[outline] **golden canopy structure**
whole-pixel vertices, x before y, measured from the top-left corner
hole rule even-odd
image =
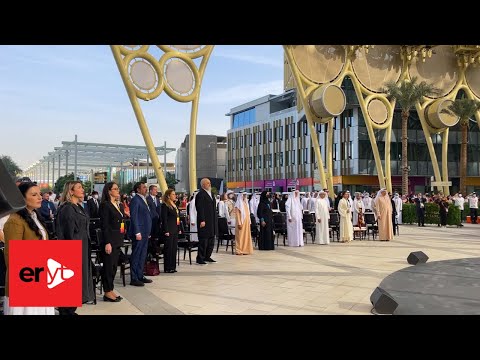
[[[149,101],[156,99],[164,91],[175,101],[192,103],[191,108],[189,147],[190,190],[196,189],[196,133],[199,98],[202,80],[213,46],[209,45],[155,45],[164,53],[158,61],[151,53],[149,45],[111,45],[111,49],[129,97],[143,137],[153,164],[154,170],[163,193],[167,190],[167,186],[160,162],[157,154],[138,99]],[[199,66],[193,61],[198,58]]]
[[[291,72],[291,80],[286,73],[286,83],[295,81],[299,102],[304,108],[320,170],[323,169],[322,159],[314,129],[314,123],[328,123],[327,136],[327,163],[324,171],[320,171],[321,186],[327,185],[333,195],[332,172],[332,154],[333,118],[345,98],[340,87],[345,77],[349,76],[353,84],[365,122],[377,170],[380,187],[386,187],[391,193],[390,147],[393,115],[395,102],[389,101],[383,90],[385,83],[416,77],[440,89],[440,93],[433,97],[426,97],[420,102],[416,106],[432,162],[435,180],[431,185],[449,195],[447,152],[449,128],[458,122],[457,118],[441,113],[442,109],[448,107],[462,89],[470,99],[480,100],[480,45],[441,45],[437,46],[419,45],[381,45],[377,46],[361,45],[285,45],[284,49]],[[381,159],[374,134],[374,130],[385,129],[385,159]],[[432,140],[434,134],[442,134],[442,170],[441,173]],[[331,91],[327,97],[325,91],[329,86],[335,86],[336,91]],[[480,127],[480,113],[477,111],[476,118]]]
[[[285,76],[291,84],[297,86],[298,110],[304,109],[319,167],[320,184],[324,188],[328,187],[333,197],[333,119],[342,113],[346,105],[346,98],[341,86],[346,75],[351,79],[362,111],[372,148],[380,186],[392,191],[390,163],[390,144],[395,101],[389,101],[383,89],[386,82],[407,79],[414,77],[433,85],[441,90],[435,97],[425,98],[416,106],[431,158],[436,181],[431,184],[449,195],[447,155],[449,128],[457,123],[459,119],[440,112],[455,99],[459,91],[463,90],[468,98],[480,100],[480,45],[474,45],[402,45],[284,45],[285,57],[290,67],[290,73]],[[197,117],[201,84],[208,61],[213,49],[213,45],[155,45],[164,52],[159,60],[149,53],[150,45],[112,45],[111,48],[155,169],[162,191],[166,190],[166,182],[138,99],[150,101],[158,97],[163,90],[175,101],[192,102],[190,123],[189,152],[190,190],[196,189],[196,135]],[[314,123],[329,123],[327,130],[326,163],[324,167]],[[442,134],[442,172],[439,167],[432,140],[432,135]],[[385,159],[381,159],[375,136],[375,130],[385,130]],[[480,113],[476,112],[476,118],[480,127]]]

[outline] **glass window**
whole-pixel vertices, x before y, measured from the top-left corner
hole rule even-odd
[[[281,125],[279,129],[280,129],[279,132],[280,141],[281,140],[283,140],[284,136],[283,129],[283,125]]]
[[[240,148],[243,148],[244,146],[244,137],[242,136],[240,136]]]
[[[271,144],[272,140],[272,129],[268,129],[268,140]]]
[[[348,146],[347,152],[348,158],[348,159],[352,159],[353,147],[353,141],[349,141]]]
[[[295,150],[292,150],[291,153],[291,164],[295,164]]]
[[[236,170],[235,165],[235,159],[233,159],[232,162],[232,171],[235,171]]]
[[[292,123],[291,126],[292,138],[295,138],[295,123]]]
[[[335,143],[336,144],[332,144],[334,145],[333,152],[333,161],[337,160],[337,144]]]
[[[262,167],[262,155],[258,155],[258,168],[261,169]]]
[[[239,162],[240,164],[240,170],[243,170],[243,158],[240,158]]]
[[[283,160],[283,152],[280,152],[279,155],[279,162],[280,164],[278,165],[282,166],[284,165]]]
[[[244,114],[244,125],[249,125],[250,123],[250,113],[249,111],[245,111]]]
[[[258,139],[258,143],[259,145],[262,144],[262,132],[261,130],[257,133]]]
[[[252,158],[250,155],[249,160],[249,169],[252,169]]]
[[[271,168],[272,166],[272,154],[269,154],[268,157],[268,167]]]
[[[233,117],[233,128],[234,128],[238,127],[238,123],[237,125],[238,120],[238,116],[235,114]]]

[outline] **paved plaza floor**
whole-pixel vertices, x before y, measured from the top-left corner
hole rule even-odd
[[[463,228],[449,227],[445,229],[432,225],[421,227],[414,225],[400,225],[400,235],[390,242],[366,240],[360,241],[356,240],[348,244],[334,242],[329,245],[311,244],[310,235],[306,246],[295,248],[278,246],[275,251],[255,251],[253,255],[237,256],[225,251],[225,246],[212,256],[218,263],[199,266],[188,262],[181,260],[176,274],[161,274],[152,278],[154,283],[139,288],[128,285],[124,288],[117,274],[115,291],[124,298],[120,303],[107,303],[102,300],[102,295],[97,295],[97,305],[85,305],[76,311],[81,315],[155,315],[159,314],[218,315],[308,315],[334,314],[371,315],[370,294],[390,274],[410,266],[406,260],[411,251],[424,251],[429,257],[428,262],[455,259],[480,257],[480,225],[465,224]],[[464,295],[452,293],[452,297]]]

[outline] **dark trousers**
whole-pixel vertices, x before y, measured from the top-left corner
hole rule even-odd
[[[205,259],[210,259],[213,252],[214,246],[214,237],[211,237],[207,238],[199,238],[199,242],[197,256],[196,261],[199,262],[207,260]]]
[[[424,226],[425,220],[425,212],[424,210],[422,211],[417,212],[418,224],[418,226]]]
[[[477,210],[479,209],[474,208],[470,208],[470,212],[471,222],[473,224],[477,224]]]
[[[77,307],[58,307],[59,315],[63,315],[68,316],[73,315],[77,315],[75,311],[76,311]]]
[[[132,253],[130,259],[131,266],[130,270],[131,276],[131,281],[140,280],[144,278],[143,271],[147,256],[147,252],[149,239],[148,238],[148,234],[142,234],[142,240],[136,240],[135,236],[133,236],[132,241]]]
[[[442,226],[446,226],[447,224],[447,212],[445,211],[440,211],[439,216],[440,214],[440,225]]]
[[[118,260],[120,251],[119,247],[112,246],[112,252],[106,255],[104,245],[102,251],[103,268],[102,269],[102,283],[104,291],[107,292],[113,291],[114,287],[114,279],[117,271],[118,265]]]
[[[170,236],[166,237],[164,237],[165,241],[164,246],[164,271],[175,270],[176,268],[176,260],[178,241],[178,236],[176,233],[175,235],[171,234]]]

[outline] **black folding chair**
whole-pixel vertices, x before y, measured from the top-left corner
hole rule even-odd
[[[232,250],[232,254],[234,254],[235,239],[235,235],[232,234],[228,226],[227,219],[225,218],[218,218],[218,228],[217,249],[217,254],[219,249],[220,243],[223,245],[223,241],[225,240],[227,242],[226,247],[226,251],[228,251],[228,248],[231,242]]]
[[[278,247],[278,240],[280,235],[283,235],[283,245],[286,246],[286,239],[288,235],[287,232],[286,213],[280,213],[282,212],[278,213],[274,213],[273,215],[273,219],[274,231],[277,236],[276,246],[277,245]]]
[[[335,241],[335,234],[338,243],[340,236],[339,231],[340,233],[340,217],[338,213],[339,212],[332,212],[330,213],[329,226],[330,232],[332,236],[332,242]]]
[[[378,233],[378,228],[377,221],[376,221],[374,213],[366,212],[364,215],[364,219],[367,229],[367,239],[369,239],[370,232],[371,233],[372,233],[373,240],[375,240],[375,238]]]
[[[311,236],[312,242],[312,245],[315,241],[316,227],[315,219],[315,215],[314,213],[304,212],[303,214],[302,223],[304,231],[305,241],[305,245],[307,242],[307,236],[308,232]]]
[[[199,241],[191,241],[191,234],[197,234],[197,232],[192,232],[183,230],[185,229],[183,224],[181,221],[181,228],[182,234],[178,234],[177,253],[177,264],[180,265],[180,252],[182,248],[184,251],[184,256],[183,258],[185,261],[187,250],[189,254],[189,261],[192,266],[192,251],[198,251]]]

